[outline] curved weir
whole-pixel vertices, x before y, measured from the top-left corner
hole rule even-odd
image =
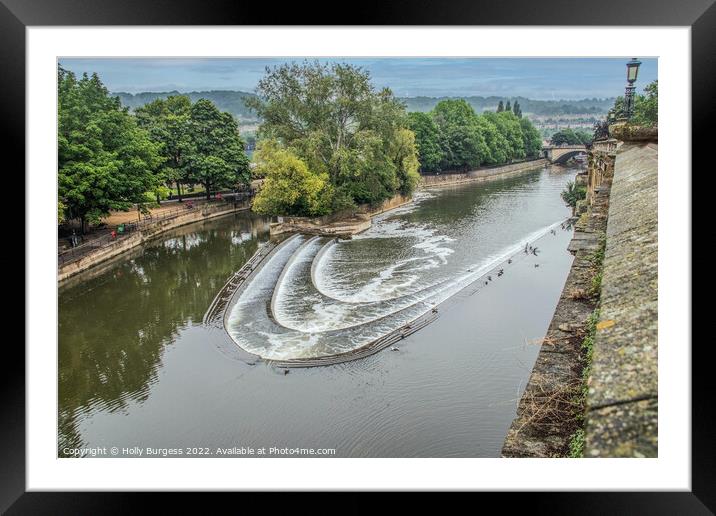
[[[438,305],[470,285],[477,285],[475,291],[487,287],[497,276],[498,269],[526,254],[525,247],[560,228],[561,221],[544,224],[504,243],[504,238],[480,244],[479,238],[466,242],[460,231],[441,231],[440,227],[411,220],[420,209],[419,205],[414,209],[379,216],[371,229],[351,240],[302,235],[293,236],[251,262],[251,272],[235,275],[244,280],[223,304],[226,308],[224,322],[227,332],[242,349],[284,367],[303,367],[323,365],[361,358],[396,343],[438,317]]]

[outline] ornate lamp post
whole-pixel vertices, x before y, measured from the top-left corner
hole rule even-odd
[[[627,64],[627,79],[628,83],[625,90],[624,113],[624,118],[628,120],[633,116],[634,108],[634,94],[635,88],[634,84],[637,79],[639,67],[642,63],[635,58],[632,58]]]

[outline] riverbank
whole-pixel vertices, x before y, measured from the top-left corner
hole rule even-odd
[[[499,179],[516,176],[522,173],[542,167],[548,164],[547,160],[543,158],[511,164],[496,167],[482,168],[460,173],[444,173],[432,175],[422,175],[421,178],[420,188],[428,188],[449,185],[468,183],[478,181],[485,181]]]
[[[170,230],[189,224],[249,209],[248,205],[235,205],[231,203],[227,203],[220,205],[207,205],[169,219],[158,221],[154,224],[148,225],[126,236],[120,237],[115,240],[95,249],[79,259],[62,264],[58,268],[58,282],[60,283],[74,276],[131,250],[153,239]]]

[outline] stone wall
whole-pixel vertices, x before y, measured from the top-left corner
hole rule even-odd
[[[658,294],[657,290],[658,240],[657,166],[658,148],[657,143],[625,143],[619,150],[615,159],[602,279],[600,316],[595,337],[592,369],[587,400],[587,415],[585,449],[585,457],[657,457],[657,419],[658,413],[657,348]]]
[[[587,332],[588,320],[597,305],[597,299],[589,293],[595,272],[593,257],[606,228],[610,194],[610,180],[606,179],[589,209],[575,224],[575,231],[568,249],[575,257],[529,379],[518,405],[516,417],[509,428],[502,450],[502,457],[559,457],[568,456],[571,438],[581,425],[575,417],[583,381],[582,375],[585,359],[582,343]]]
[[[445,173],[425,175],[421,175],[421,180],[420,187],[426,188],[477,181],[482,181],[494,179],[499,179],[516,175],[537,168],[547,165],[547,159],[541,158],[534,160],[527,161],[496,167],[482,168],[460,173]]]

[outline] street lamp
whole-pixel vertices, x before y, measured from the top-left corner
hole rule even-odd
[[[639,67],[642,63],[634,57],[626,64],[627,68],[627,81],[628,83],[625,90],[625,94],[624,117],[628,120],[633,116],[634,108],[634,94],[635,88],[634,84],[637,79]]]

